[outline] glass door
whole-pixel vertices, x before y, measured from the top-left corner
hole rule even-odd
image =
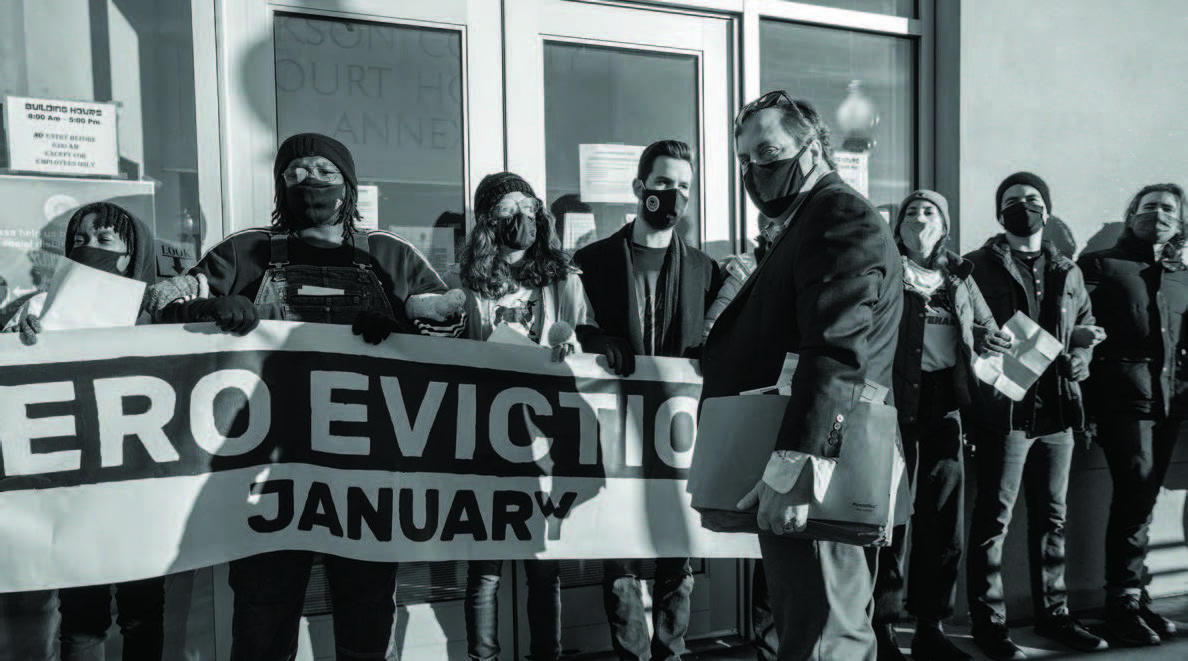
[[[441,0],[431,3],[395,3],[378,0],[258,0],[226,4],[224,66],[235,73],[225,78],[224,112],[228,120],[223,142],[228,162],[226,187],[233,231],[267,225],[273,205],[272,161],[277,144],[291,134],[314,130],[342,141],[354,155],[360,184],[360,209],[367,227],[395,232],[415,244],[439,271],[453,267],[467,226],[466,211],[473,187],[485,172],[503,169],[502,76],[498,5],[480,0]]]
[[[696,165],[688,219],[678,229],[689,243],[719,257],[733,251],[731,202],[729,24],[725,19],[659,9],[556,0],[518,0],[504,3],[508,168],[526,177],[554,212],[565,248],[571,250],[611,234],[632,218],[637,207],[630,188],[641,148],[660,139],[679,139],[694,149]],[[601,561],[564,561],[562,572],[563,646],[572,653],[609,650],[610,638],[602,603]],[[695,582],[689,638],[738,631],[738,561],[694,559]],[[517,621],[518,649],[526,653],[529,643],[526,617]],[[524,590],[517,597],[517,613],[526,613]],[[642,574],[649,576],[653,563],[643,562]]]
[[[687,242],[720,257],[733,249],[729,115],[729,21],[682,12],[557,0],[520,0],[505,4],[507,88],[507,139],[509,168],[524,175],[544,195],[558,222],[558,232],[569,250],[614,232],[633,216],[636,204],[629,188],[640,150],[653,141],[672,138],[687,142],[695,151],[696,169],[687,219],[679,228]]]

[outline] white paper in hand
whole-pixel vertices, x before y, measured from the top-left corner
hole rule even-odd
[[[530,339],[527,335],[504,322],[500,322],[495,328],[486,341],[492,342],[541,348],[539,344]]]
[[[1022,401],[1028,390],[1051,364],[1063,349],[1061,342],[1044,330],[1033,320],[1022,312],[1017,312],[1002,329],[1013,338],[1011,349],[1005,354],[992,353],[977,357],[974,362],[974,372],[977,377],[1014,401]]]
[[[139,313],[146,285],[140,281],[104,272],[64,258],[58,263],[48,290],[48,294],[41,316],[41,326],[46,331],[108,327],[134,326]]]

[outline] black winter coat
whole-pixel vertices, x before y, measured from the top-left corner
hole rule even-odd
[[[974,354],[974,326],[986,327],[992,332],[998,329],[993,315],[971,275],[973,264],[954,253],[949,253],[949,263],[953,264],[945,275],[944,282],[961,334],[961,339],[957,348],[957,363],[953,370],[955,401],[964,409],[971,404],[976,384],[972,369]],[[916,423],[919,404],[927,301],[919,293],[904,291],[904,309],[900,325],[894,368],[894,392],[896,405],[901,423]]]
[[[1040,325],[1062,343],[1068,353],[1079,354],[1088,362],[1092,359],[1092,349],[1069,349],[1072,329],[1078,325],[1091,325],[1095,323],[1091,304],[1081,271],[1073,261],[1059,253],[1054,244],[1045,241],[1043,248],[1046,258],[1044,282],[1045,295],[1041,304]],[[1018,311],[1025,310],[1028,305],[1023,277],[1017,270],[1005,235],[999,234],[991,239],[981,248],[965,256],[974,264],[973,277],[1000,326],[1004,325]],[[971,409],[975,424],[985,432],[1006,433],[1015,427],[1016,409],[1022,407],[1024,416],[1031,419],[1035,411],[1035,396],[1039,382],[1033,385],[1022,402],[1016,403],[986,384],[978,382],[978,400]],[[1063,427],[1081,430],[1086,424],[1080,384],[1058,376],[1057,383],[1060,403],[1059,413]],[[1055,362],[1048,369],[1057,370]]]
[[[817,456],[837,457],[848,421],[867,380],[890,388],[903,296],[902,266],[887,223],[870,202],[841,180],[834,172],[821,177],[745,284],[715,322],[708,336],[702,361],[704,399],[770,386],[778,380],[787,352],[799,353],[799,362],[791,384],[791,396],[776,440],[776,450],[793,450]]]
[[[1090,379],[1086,385],[1086,398],[1094,414],[1126,414],[1158,419],[1170,415],[1181,417],[1188,413],[1188,379],[1184,373],[1186,349],[1182,340],[1182,321],[1188,310],[1188,271],[1180,260],[1156,260],[1151,246],[1128,232],[1111,248],[1082,255],[1078,262],[1084,274],[1098,324],[1106,329],[1109,337],[1096,348]]]

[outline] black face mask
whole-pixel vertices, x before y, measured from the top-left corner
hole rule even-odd
[[[525,250],[534,244],[536,239],[536,225],[535,218],[519,213],[510,218],[498,220],[497,237],[502,244],[515,250]]]
[[[666,230],[675,226],[683,216],[688,202],[688,197],[678,189],[655,190],[649,189],[644,189],[642,195],[642,217],[648,225],[657,230]]]
[[[285,187],[285,219],[291,228],[300,229],[337,224],[339,210],[345,197],[345,184],[320,185],[303,182]]]
[[[1010,205],[1001,211],[1001,216],[1004,228],[1013,235],[1021,237],[1030,237],[1042,230],[1045,222],[1043,208],[1037,205],[1029,204],[1022,202]]]
[[[788,211],[808,176],[816,169],[816,164],[806,173],[801,172],[799,159],[811,142],[802,147],[795,156],[765,164],[752,163],[743,177],[744,187],[750,198],[763,215],[768,218],[779,218]]]
[[[1179,219],[1171,214],[1161,211],[1151,211],[1132,215],[1130,227],[1132,232],[1139,238],[1151,244],[1166,243],[1172,239],[1179,231]]]
[[[128,253],[116,252],[89,246],[78,246],[71,250],[69,258],[73,261],[98,270],[117,275],[125,275],[124,270],[119,269],[118,260]]]

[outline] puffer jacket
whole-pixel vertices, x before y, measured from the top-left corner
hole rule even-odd
[[[976,381],[972,369],[974,354],[974,326],[983,326],[991,332],[999,330],[993,315],[971,275],[974,263],[954,253],[948,252],[948,263],[953,264],[945,274],[944,282],[962,335],[953,372],[956,401],[965,410],[972,402]],[[904,300],[904,312],[901,318],[893,374],[895,402],[901,424],[915,423],[919,407],[927,301],[919,294],[905,289]]]
[[[1185,371],[1188,361],[1182,335],[1183,316],[1188,312],[1188,270],[1179,258],[1157,260],[1150,244],[1127,232],[1113,247],[1082,255],[1079,261],[1098,322],[1108,332],[1108,338],[1096,348],[1090,377],[1085,388],[1086,401],[1095,415],[1124,414],[1157,419],[1164,416],[1184,417],[1188,412],[1188,376]]]
[[[1081,271],[1072,260],[1062,255],[1051,242],[1043,242],[1046,261],[1044,285],[1045,292],[1039,316],[1041,326],[1064,346],[1066,352],[1080,355],[1087,362],[1092,360],[1093,349],[1070,347],[1071,334],[1076,325],[1091,325],[1095,323],[1091,303]],[[974,264],[973,277],[999,325],[1004,325],[1016,312],[1027,309],[1027,301],[1023,277],[1016,268],[1009,244],[1003,233],[990,238],[983,247],[965,256]],[[1012,430],[1018,417],[1034,421],[1037,384],[1033,385],[1022,402],[1015,402],[986,384],[978,382],[976,406],[971,407],[975,424],[986,432],[1005,433]],[[1084,430],[1085,415],[1080,383],[1058,376],[1057,387],[1060,403],[1058,411],[1063,427]],[[1058,369],[1054,363],[1049,369]]]

